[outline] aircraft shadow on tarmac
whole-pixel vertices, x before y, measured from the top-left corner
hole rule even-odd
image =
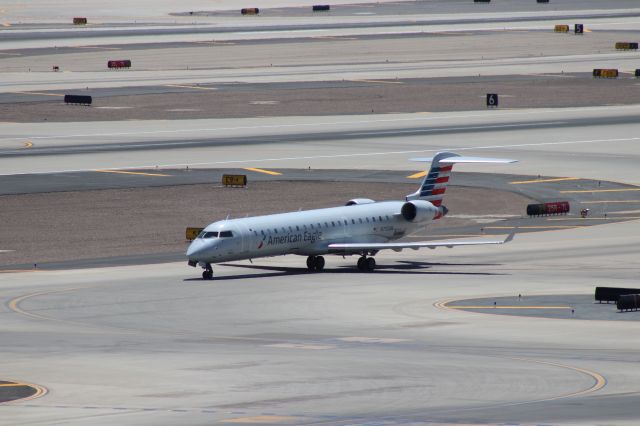
[[[392,265],[377,265],[374,274],[385,274],[400,275],[404,274],[411,275],[461,275],[484,276],[509,275],[504,273],[484,272],[444,271],[433,271],[425,270],[435,266],[500,266],[497,264],[458,264],[405,261],[401,261]],[[225,276],[220,276],[214,275],[214,280],[229,280],[255,278],[260,278],[295,275],[306,275],[313,274],[306,269],[308,268],[298,267],[285,267],[251,264],[240,264],[224,263],[220,265],[265,271],[272,271],[262,273]],[[336,268],[323,270],[321,274],[338,274],[351,273],[364,274],[353,266],[348,265],[344,265]],[[201,278],[187,278],[182,281],[201,281]]]

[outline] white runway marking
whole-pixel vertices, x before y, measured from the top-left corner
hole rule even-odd
[[[317,350],[321,350],[332,349],[336,346],[328,345],[306,344],[287,343],[281,343],[277,344],[273,344],[267,345],[264,346],[276,348],[295,349]]]
[[[365,343],[396,343],[410,341],[409,339],[387,338],[363,337],[359,337],[356,336],[352,337],[348,337],[338,338],[337,340],[348,342]]]

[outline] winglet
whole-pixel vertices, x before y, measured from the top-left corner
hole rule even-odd
[[[514,238],[518,228],[516,226],[511,232],[505,239],[503,242],[503,244],[505,244],[511,242]]]

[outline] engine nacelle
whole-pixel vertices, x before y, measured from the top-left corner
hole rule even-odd
[[[428,201],[420,200],[411,200],[402,205],[401,214],[406,221],[413,222],[422,222],[430,220],[442,215],[440,209]]]
[[[370,199],[362,198],[356,198],[358,199],[353,199],[348,201],[345,205],[347,206],[356,205],[368,204],[375,203],[375,201]]]

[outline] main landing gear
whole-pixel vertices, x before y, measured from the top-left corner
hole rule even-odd
[[[211,264],[207,263],[203,272],[202,273],[202,278],[205,280],[211,280],[213,277],[213,272]]]
[[[376,262],[374,258],[372,257],[361,256],[358,260],[357,263],[357,269],[363,272],[373,272],[376,266]]]
[[[323,256],[308,256],[306,264],[309,271],[317,271],[319,272],[323,270],[325,265],[325,260]]]

